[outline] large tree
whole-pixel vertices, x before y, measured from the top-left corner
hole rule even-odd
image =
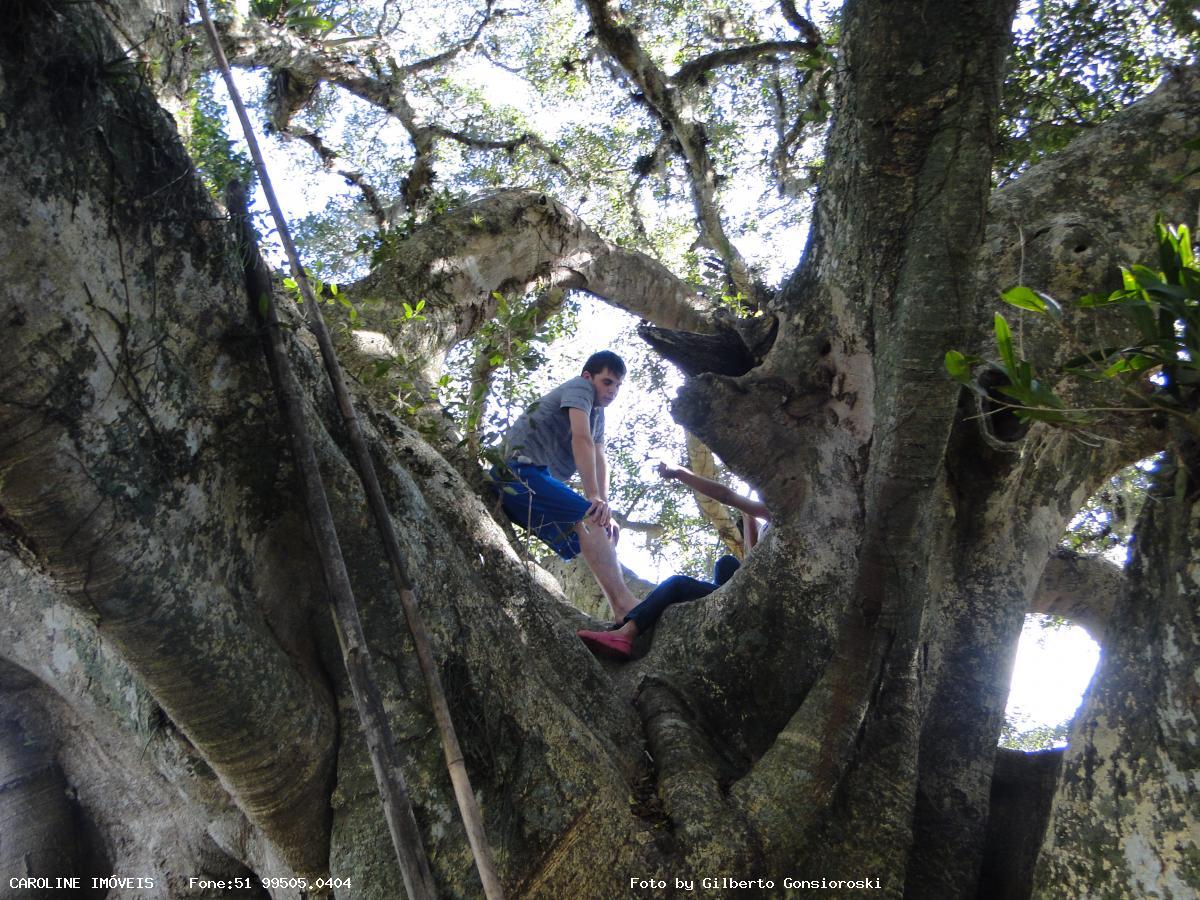
[[[1200,201],[1195,155],[1200,70],[1180,67],[1150,94],[993,188],[1013,0],[846,3],[835,46],[788,1],[779,5],[786,36],[745,33],[726,8],[584,2],[572,26],[642,119],[651,148],[633,174],[675,183],[725,289],[760,315],[732,317],[636,244],[640,214],[613,215],[608,239],[548,192],[576,162],[531,133],[479,134],[437,117],[414,90],[451,90],[426,73],[481,41],[500,12],[493,4],[441,54],[398,60],[383,25],[350,38],[314,22],[308,4],[264,3],[220,26],[232,60],[272,70],[271,122],[342,165],[316,129],[294,128],[293,116],[331,83],[398,123],[411,142],[390,195],[346,163],[381,231],[369,274],[343,289],[352,302],[426,300],[423,325],[386,335],[416,383],[435,381],[449,352],[496,318],[499,295],[581,291],[647,318],[646,337],[688,374],[672,415],[758,491],[775,514],[768,536],[736,578],[708,599],[669,611],[640,660],[620,667],[593,659],[571,633],[585,621],[546,572],[513,549],[447,425],[403,417],[362,386],[363,423],[418,595],[501,876],[513,897],[664,895],[690,879],[876,878],[889,896],[1185,896],[1200,889],[1196,690],[1197,458],[1187,415],[1095,414],[1084,431],[1025,421],[1004,409],[995,368],[981,371],[983,399],[946,377],[945,350],[985,348],[998,291],[1021,281],[1063,298],[1107,288],[1118,267],[1150,258],[1154,214],[1186,222]],[[0,874],[152,876],[170,896],[211,896],[193,877],[294,876],[349,879],[339,897],[399,897],[400,883],[260,339],[256,303],[248,302],[234,229],[201,184],[165,104],[208,64],[177,3],[10,2],[0,43],[0,323],[0,722]],[[281,293],[288,347],[437,887],[447,897],[480,893],[400,607],[315,353]],[[805,113],[835,102],[804,259],[777,292],[755,281],[721,205],[722,166],[736,166],[715,127],[712,85],[727,75],[728,95],[757,95],[780,126],[772,163],[781,185],[798,191],[789,161]],[[1109,624],[1106,659],[1061,768],[996,756],[1011,663],[1026,611],[1054,606]],[[1161,447],[1174,451],[1128,577],[1087,578],[1087,561],[1052,555],[1067,521],[1104,477]],[[440,212],[434,180],[445,143],[481,152],[533,154],[547,172],[542,189],[511,186]],[[1088,344],[1093,322],[1068,315],[1063,331],[1023,321],[1024,352],[1049,368],[1062,359],[1064,333]],[[655,15],[699,25],[669,67],[647,37]],[[1063,389],[1078,406],[1115,407],[1104,385]],[[757,94],[739,80],[747,65],[767,72]],[[1120,596],[1071,597],[1098,583]],[[1024,787],[1030,813],[1011,809]]]

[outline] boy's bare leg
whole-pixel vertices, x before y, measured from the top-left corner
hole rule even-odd
[[[575,531],[579,539],[583,557],[609,602],[616,622],[620,622],[639,602],[625,584],[615,547],[604,528],[589,523],[580,523]]]

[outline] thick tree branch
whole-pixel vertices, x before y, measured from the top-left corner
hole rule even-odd
[[[770,861],[802,858],[811,832],[829,806],[848,765],[852,747],[857,740],[869,710],[881,663],[881,652],[861,626],[854,623],[843,632],[840,644],[822,675],[766,753],[755,764],[751,771],[734,785],[730,795],[746,814]]]
[[[666,531],[662,523],[632,520],[624,513],[614,512],[613,517],[624,531],[644,534],[655,539],[661,539]]]
[[[740,558],[744,552],[742,535],[729,508],[720,502],[693,489],[692,493],[703,515],[713,525],[727,550]],[[711,451],[698,437],[689,432],[685,435],[689,468],[698,475],[711,480],[718,480],[716,461]]]
[[[312,652],[289,652],[268,625],[274,567],[251,563],[269,528],[248,508],[233,522],[221,498],[241,495],[238,445],[268,446],[246,432],[266,423],[244,406],[261,388],[256,368],[241,358],[228,382],[195,378],[162,343],[168,329],[181,344],[193,340],[195,372],[231,363],[230,349],[212,336],[244,329],[244,304],[228,305],[233,293],[213,289],[222,263],[198,262],[205,249],[223,246],[213,227],[213,204],[196,181],[177,176],[189,166],[173,124],[135,80],[113,80],[105,100],[81,96],[99,132],[131,135],[125,155],[79,151],[80,136],[51,109],[57,101],[44,88],[56,59],[116,58],[119,54],[93,19],[94,8],[69,6],[24,37],[17,64],[12,43],[3,45],[6,78],[19,70],[28,102],[19,116],[9,115],[0,148],[8,176],[0,190],[0,209],[7,218],[30,205],[33,191],[49,212],[4,236],[6,259],[21,245],[27,272],[41,272],[42,288],[12,293],[0,342],[9,365],[0,374],[0,503],[78,610],[89,615],[219,777],[232,797],[296,870],[319,875],[328,867],[329,807],[337,712],[327,681],[313,672]],[[178,254],[169,287],[158,282],[163,250],[149,235],[158,227],[170,228],[189,249]],[[64,238],[53,223],[60,214],[73,219],[70,254],[59,254]],[[221,420],[220,446],[209,443],[207,428]],[[305,609],[308,596],[299,590],[290,599],[293,609]],[[205,425],[184,438],[200,408]],[[21,444],[42,442],[45,448],[34,456]],[[253,519],[261,533],[242,530]],[[214,569],[209,552],[225,561]]]
[[[5,870],[36,876],[53,876],[58,873],[73,873],[79,871],[79,847],[68,785],[52,751],[27,732],[4,696],[0,691],[0,819],[5,825],[5,839],[0,861]]]
[[[657,769],[657,791],[676,831],[687,847],[690,862],[732,870],[747,864],[751,843],[745,824],[724,797],[720,757],[695,720],[695,716],[669,684],[651,676],[641,686],[635,700],[646,730],[647,738]]]
[[[395,245],[394,251],[364,280],[345,289],[351,301],[374,299],[386,304],[378,330],[389,331],[405,359],[419,361],[424,378],[435,381],[445,354],[454,344],[470,336],[496,312],[495,292],[523,292],[535,285],[582,290],[642,318],[692,330],[711,329],[695,294],[663,266],[641,252],[626,250],[600,237],[570,211],[544,193],[505,189],[440,216]],[[389,324],[397,304],[404,299],[414,306],[419,299],[426,300],[425,321],[399,332]],[[373,316],[369,311],[363,316],[363,326],[372,327]]]
[[[638,334],[662,356],[673,363],[686,375],[693,376],[705,373],[733,376],[744,375],[760,363],[774,338],[777,321],[771,317],[747,320],[735,320],[733,324],[722,318],[716,320],[717,328],[713,334],[695,334],[647,325],[639,325]]]
[[[1102,644],[1111,612],[1124,589],[1126,580],[1123,568],[1101,556],[1083,556],[1067,550],[1058,550],[1048,560],[1028,611],[1062,618],[1087,629],[1093,639]]]
[[[185,811],[178,818],[192,822],[195,832],[209,834],[226,852],[257,872],[288,875],[292,871],[281,867],[262,832],[253,828],[220,785],[216,774],[101,632],[94,610],[86,614],[75,610],[62,587],[0,533],[0,681],[10,693],[17,685],[12,673],[26,673],[31,686],[18,689],[29,698],[14,707],[42,707],[48,697],[65,716],[54,729],[60,763],[76,775],[69,791],[94,820],[147,818],[161,827],[168,792]],[[132,782],[152,789],[139,791],[137,801],[108,811],[97,808],[96,785],[78,783],[79,755],[96,759],[101,769],[119,769]],[[122,847],[114,865],[127,860],[146,873],[158,870],[158,862],[142,861],[155,847]],[[86,733],[87,741],[75,747],[75,741]],[[276,690],[287,691],[286,684],[275,683]],[[112,702],[114,695],[123,698],[119,705]],[[277,621],[281,636],[286,629]]]

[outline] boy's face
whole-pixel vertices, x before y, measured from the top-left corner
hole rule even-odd
[[[592,383],[595,393],[595,402],[597,406],[606,407],[611,404],[616,397],[623,381],[622,377],[614,374],[606,368],[595,374],[584,372],[583,377]]]

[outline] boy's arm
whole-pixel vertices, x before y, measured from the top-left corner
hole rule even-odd
[[[597,484],[600,496],[607,501],[608,498],[609,481],[608,474],[608,469],[606,459],[604,452],[604,443],[601,441],[594,443],[594,449],[596,473]]]
[[[760,535],[760,531],[757,517],[753,515],[747,515],[742,518],[743,526],[743,538],[744,552],[748,554],[758,542]]]
[[[681,466],[672,466],[660,461],[658,465],[658,474],[665,479],[674,479],[682,482],[702,494],[756,518],[770,519],[770,512],[766,505],[756,500],[740,495],[727,486],[708,478],[696,474]]]
[[[607,504],[608,498],[609,482],[607,462],[605,457],[603,441],[599,441],[594,444],[598,486],[602,498]],[[609,520],[605,525],[607,531],[614,544],[619,540],[620,529],[615,517]],[[611,517],[611,507],[609,507],[609,514]]]
[[[599,526],[607,525],[611,517],[606,498],[607,488],[601,493],[597,460],[602,457],[592,436],[588,411],[576,408],[568,408],[573,454],[582,485],[584,495],[593,504],[588,514]]]

